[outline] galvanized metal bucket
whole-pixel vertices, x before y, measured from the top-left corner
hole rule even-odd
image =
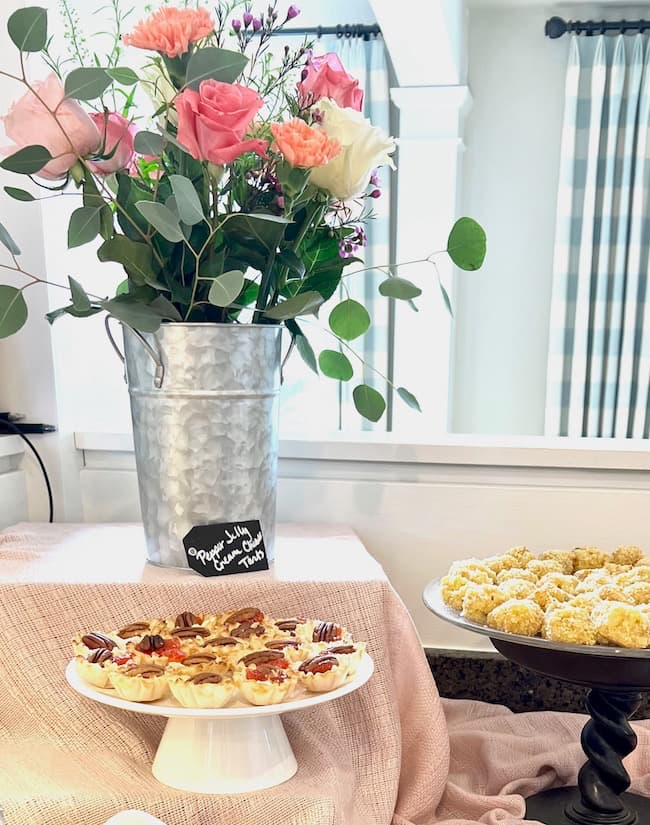
[[[125,372],[129,389],[140,498],[149,561],[165,566],[188,567],[182,539],[195,525],[259,519],[269,560],[273,557],[276,505],[279,405],[281,377],[281,327],[268,325],[167,323],[154,334],[143,334],[124,326]]]

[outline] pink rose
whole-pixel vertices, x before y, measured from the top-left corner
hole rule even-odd
[[[106,116],[102,113],[94,113],[90,116],[102,136],[102,144],[104,148],[102,154],[107,155],[114,151],[112,157],[104,160],[86,162],[91,171],[97,174],[107,175],[121,169],[130,168],[135,156],[134,147],[134,137],[137,130],[135,124],[116,112],[112,112]]]
[[[32,83],[35,93],[29,91],[12,105],[7,115],[2,118],[6,135],[15,144],[2,149],[4,156],[13,154],[21,148],[31,145],[42,145],[48,149],[53,158],[37,173],[41,177],[52,180],[63,178],[77,160],[76,155],[85,156],[96,151],[101,142],[99,132],[93,121],[84,111],[76,101],[65,98],[63,84],[53,72],[45,81]],[[57,112],[55,117],[48,109]]]
[[[322,98],[329,98],[338,104],[342,108],[350,108],[360,112],[363,104],[363,92],[359,87],[359,82],[346,72],[338,56],[334,53],[329,53],[321,57],[315,57],[311,59],[303,71],[301,82],[297,83],[299,105],[304,109]]]
[[[257,92],[242,85],[225,83],[210,79],[201,82],[198,92],[188,88],[176,97],[175,104],[178,116],[178,140],[196,160],[206,160],[218,165],[228,164],[245,152],[252,151],[264,157],[268,143],[259,139],[243,139],[255,115],[263,105],[263,100]]]

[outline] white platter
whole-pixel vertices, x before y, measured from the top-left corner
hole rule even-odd
[[[228,707],[217,709],[195,709],[182,707],[170,696],[152,703],[140,703],[119,699],[113,690],[98,689],[84,682],[78,674],[73,660],[68,665],[64,674],[70,686],[84,697],[111,707],[138,713],[167,717],[167,723],[152,766],[153,775],[164,784],[186,791],[215,794],[245,793],[277,785],[291,778],[297,770],[297,764],[281,720],[281,714],[311,708],[347,695],[363,686],[374,673],[374,661],[365,653],[354,679],[340,688],[324,693],[303,693],[296,699],[270,706],[254,706],[235,701]]]

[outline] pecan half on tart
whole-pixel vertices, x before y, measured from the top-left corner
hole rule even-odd
[[[331,653],[320,653],[303,662],[298,669],[298,676],[301,686],[311,692],[326,692],[338,688],[346,681],[347,675],[346,669],[342,666],[337,656]]]
[[[105,664],[113,661],[112,650],[105,648],[93,648],[85,657],[81,656],[75,656],[75,667],[78,674],[84,681],[96,687],[104,689],[111,687],[109,672],[104,666]]]
[[[233,680],[213,671],[206,670],[190,676],[184,675],[169,676],[169,685],[172,695],[183,707],[194,708],[220,708],[225,706],[235,694],[236,689]]]

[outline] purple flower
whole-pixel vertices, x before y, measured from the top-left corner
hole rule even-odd
[[[232,22],[232,26],[233,30],[238,34],[241,29],[241,21],[238,19],[233,19]]]
[[[367,236],[362,226],[357,226],[355,234],[353,236],[353,242],[360,246],[367,246]]]
[[[275,199],[277,207],[280,209],[284,209],[285,207],[285,199],[283,196],[279,195]]]
[[[369,183],[373,186],[375,187],[379,187],[380,185],[380,180],[378,170],[374,170],[372,174],[371,175]]]
[[[339,240],[339,257],[346,259],[354,257],[354,252],[356,251],[356,247],[346,239]]]
[[[243,15],[243,22],[245,27],[249,26],[253,20],[253,15],[249,12],[251,11],[245,11]]]
[[[382,193],[379,189],[375,189],[369,193],[369,197],[376,199],[380,197]]]
[[[254,17],[252,21],[253,29],[256,32],[260,30],[262,26],[262,21]]]
[[[296,17],[300,14],[300,10],[297,6],[293,5],[292,5],[288,8],[287,13],[287,18],[288,20],[292,19]]]

